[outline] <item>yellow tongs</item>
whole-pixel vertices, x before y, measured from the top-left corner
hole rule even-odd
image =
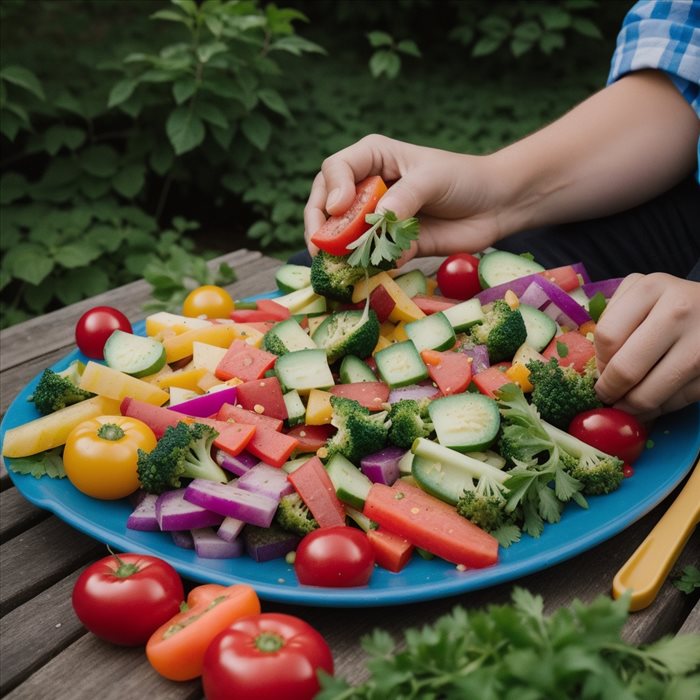
[[[631,591],[630,610],[634,611],[644,609],[653,602],[695,527],[700,521],[700,462],[698,462],[686,484],[669,508],[646,538],[614,577],[612,590],[614,598],[619,598],[625,591]]]

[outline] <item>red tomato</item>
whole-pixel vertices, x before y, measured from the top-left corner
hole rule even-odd
[[[228,700],[232,698],[253,698],[257,700],[311,700],[319,690],[317,670],[322,669],[332,676],[334,667],[331,651],[320,633],[303,620],[290,615],[275,613],[262,613],[237,620],[215,638],[207,649],[204,659],[202,678],[206,700]]]
[[[233,311],[235,307],[233,299],[225,289],[215,285],[203,285],[192,290],[185,299],[183,303],[183,315],[189,317],[204,317],[212,319],[219,318],[228,318]]]
[[[437,282],[440,290],[444,296],[462,300],[470,299],[481,290],[478,273],[478,258],[467,253],[457,253],[446,258],[440,266],[437,272]]]
[[[75,333],[76,343],[81,352],[88,357],[94,359],[103,359],[103,352],[105,343],[114,330],[120,330],[132,334],[132,327],[128,319],[122,312],[115,308],[107,306],[99,306],[91,309],[83,314],[76,324]]]
[[[374,211],[379,200],[388,189],[380,176],[371,176],[356,184],[356,196],[347,211],[338,216],[332,216],[324,223],[322,227],[311,236],[311,242],[323,250],[333,255],[344,255],[352,252],[346,246],[361,236],[369,227],[365,219],[366,215]]]
[[[77,580],[72,592],[72,604],[77,616],[85,627],[97,636],[112,643],[128,646],[138,646],[146,643],[154,631],[177,613],[184,598],[183,586],[180,577],[171,565],[155,557],[130,553],[107,556],[87,567]]]
[[[300,583],[315,586],[338,587],[363,586],[368,583],[374,567],[374,555],[372,547],[363,531],[352,527],[338,526],[317,529],[304,537],[297,548],[294,566]]]
[[[645,447],[647,439],[647,430],[635,417],[622,410],[610,407],[604,407],[587,411],[576,415],[569,426],[569,432],[578,439],[620,459],[627,464],[632,464],[638,459]]]

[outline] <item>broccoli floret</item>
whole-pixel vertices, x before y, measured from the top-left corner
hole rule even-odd
[[[311,285],[315,293],[339,301],[348,302],[352,300],[353,286],[356,282],[365,276],[365,269],[360,266],[353,266],[348,263],[349,255],[335,256],[321,250],[313,258],[311,268]],[[369,276],[376,274],[378,268],[370,268],[366,271]]]
[[[520,540],[519,509],[515,513],[507,510],[507,500],[503,494],[489,495],[483,495],[474,490],[466,490],[457,502],[456,509],[459,514],[495,537],[501,546],[506,547]]]
[[[578,413],[602,406],[601,402],[596,395],[594,387],[596,379],[595,366],[589,363],[582,375],[571,366],[561,367],[556,358],[552,358],[547,362],[532,360],[527,364],[529,379],[533,386],[531,397],[532,402],[537,408],[542,419],[560,428],[566,428]]]
[[[583,493],[587,495],[598,495],[607,494],[618,489],[624,477],[622,460],[603,452],[555,426],[542,421],[544,428],[559,451],[559,457],[560,463],[568,474],[583,485]]]
[[[43,416],[90,398],[95,395],[78,387],[80,376],[84,367],[82,363],[76,360],[67,368],[60,372],[55,372],[49,368],[44,371],[34,392],[30,399]]]
[[[358,402],[354,400],[342,397],[332,396],[330,400],[333,411],[331,424],[337,428],[337,432],[329,439],[326,445],[326,456],[330,458],[335,454],[340,454],[357,466],[362,457],[382,449],[386,443],[390,424],[386,411],[372,413]]]
[[[292,493],[281,497],[279,506],[275,516],[277,523],[284,529],[298,535],[303,536],[311,532],[319,527],[318,523],[311,513],[308,507],[301,498],[298,493]]]
[[[525,342],[527,335],[525,324],[520,311],[511,309],[505,301],[500,299],[493,302],[490,308],[485,311],[484,321],[471,327],[469,334],[475,343],[486,345],[490,362],[494,363],[510,359],[518,348]]]
[[[434,429],[432,422],[425,420],[428,402],[421,402],[411,399],[402,399],[393,404],[389,412],[389,418],[391,422],[388,437],[389,442],[396,446],[409,449],[417,438],[430,436]]]
[[[380,332],[380,326],[376,313],[372,310],[359,311],[355,310],[334,313],[319,327],[318,332],[313,335],[313,340],[326,351],[330,364],[347,355],[354,355],[362,359],[370,356],[377,343]]]
[[[218,436],[218,432],[209,426],[199,423],[188,424],[181,422],[174,426],[168,427],[150,454],[142,450],[138,450],[137,470],[140,483],[146,492],[158,494],[170,489],[180,488],[182,478],[200,478],[223,483],[227,481],[226,474],[211,457],[211,449],[214,439]]]

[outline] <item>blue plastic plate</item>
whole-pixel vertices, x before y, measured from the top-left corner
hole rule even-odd
[[[402,572],[394,574],[377,567],[367,587],[333,589],[304,586],[297,582],[293,568],[282,559],[259,564],[246,556],[227,560],[200,559],[193,551],[176,547],[168,534],[131,531],[125,527],[131,507],[128,501],[98,501],[81,494],[65,479],[36,478],[12,473],[10,459],[5,460],[11,478],[24,497],[37,506],[48,510],[79,530],[121,551],[132,551],[159,556],[171,563],[183,576],[196,581],[225,584],[244,583],[252,585],[263,599],[296,604],[338,607],[402,604],[445,597],[500,584],[545,569],[579,554],[618,534],[652,509],[670,494],[692,468],[700,449],[700,406],[696,404],[657,421],[651,436],[654,444],[636,463],[634,477],[625,480],[618,491],[607,496],[590,498],[588,511],[570,504],[559,524],[547,525],[540,539],[523,536],[522,541],[500,552],[500,560],[495,566],[478,570],[460,571],[453,565],[440,560],[425,561],[416,555]],[[38,380],[38,375],[16,398],[9,408],[0,427],[0,440],[4,440],[4,431],[38,417],[34,407],[28,400]],[[52,367],[60,371],[76,358],[85,360],[76,350]],[[143,324],[136,324],[135,332],[143,332]]]

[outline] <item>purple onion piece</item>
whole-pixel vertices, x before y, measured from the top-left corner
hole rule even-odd
[[[591,279],[587,271],[583,262],[572,263],[572,267],[577,275],[579,276],[584,284],[590,283]]]
[[[231,387],[192,398],[176,405],[171,408],[178,412],[197,417],[208,417],[216,414],[224,403],[235,404],[237,391],[235,387]]]
[[[263,463],[259,463],[238,479],[237,486],[242,489],[277,500],[278,502],[282,496],[293,492],[294,488],[291,482],[288,480],[286,472],[278,468]]]
[[[625,278],[610,278],[610,279],[594,282],[587,283],[582,286],[583,291],[590,300],[598,291],[607,299],[611,298],[623,280]]]
[[[283,530],[274,524],[273,527],[264,530],[254,527],[246,527],[243,532],[242,537],[245,544],[246,551],[250,557],[256,561],[261,562],[283,557],[288,553],[296,549],[301,539],[298,535]]]
[[[550,302],[550,298],[541,286],[535,282],[532,282],[519,298],[520,302],[540,310],[544,309]]]
[[[402,399],[407,399],[420,400],[434,396],[438,391],[432,382],[428,381],[393,389],[389,392],[388,403],[392,404],[397,402]]]
[[[170,533],[173,543],[177,546],[181,548],[188,549],[195,549],[194,540],[192,536],[191,531],[187,530],[183,530],[181,531],[171,531]]]
[[[519,297],[523,294],[529,285],[534,281],[538,279],[542,279],[541,275],[535,273],[518,278],[486,289],[476,294],[474,298],[478,299],[483,306],[498,299],[502,299],[507,291],[510,290]]]
[[[216,449],[214,458],[217,464],[226,470],[238,476],[242,476],[244,474],[254,466],[259,463],[259,460],[248,452],[244,451],[235,456],[233,456],[222,450]]]
[[[126,527],[129,529],[143,531],[157,531],[160,529],[156,513],[156,504],[158,496],[154,494],[148,494],[144,492],[142,497],[132,512],[127,519]]]
[[[221,559],[234,558],[242,555],[243,551],[243,542],[240,540],[227,541],[219,537],[216,532],[210,528],[192,529],[191,534],[193,539],[195,551],[198,557],[210,559]]]
[[[217,536],[226,541],[231,542],[239,536],[245,525],[244,521],[231,517],[226,517],[221,524],[216,532]]]
[[[185,488],[165,492],[158,496],[156,503],[156,516],[161,530],[165,531],[182,530],[189,530],[204,527],[211,527],[220,525],[224,516],[216,513],[184,499]]]
[[[490,363],[487,346],[479,344],[471,346],[463,346],[460,351],[472,359],[471,366],[472,374],[476,374],[489,368],[490,367]]]
[[[195,479],[187,487],[184,497],[188,502],[193,503],[203,508],[226,517],[233,517],[254,525],[265,527],[269,527],[279,504],[278,500],[250,492],[237,487],[202,479]]]
[[[556,285],[541,277],[534,281],[540,286],[547,295],[551,301],[551,305],[544,308],[544,312],[551,317],[558,320],[550,311],[550,306],[554,305],[565,318],[563,320],[565,325],[575,328],[591,320],[590,316],[586,310],[566,292]]]
[[[399,477],[399,462],[407,450],[397,447],[387,447],[380,451],[367,456],[361,459],[360,469],[374,483],[379,483],[388,485],[392,485]]]

